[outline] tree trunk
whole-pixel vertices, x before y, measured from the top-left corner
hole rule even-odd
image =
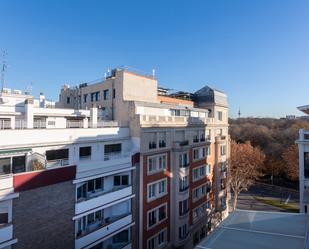
[[[237,205],[238,193],[236,193],[234,192],[233,206],[233,212],[235,210]]]

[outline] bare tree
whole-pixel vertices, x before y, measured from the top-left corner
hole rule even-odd
[[[299,174],[299,158],[298,149],[297,145],[294,144],[285,149],[285,150],[282,155],[283,160],[285,163],[287,175],[288,176],[290,180],[294,181],[298,180]]]
[[[265,157],[264,153],[258,148],[253,147],[250,142],[244,143],[237,143],[234,141],[231,142],[230,177],[229,181],[231,189],[234,195],[233,208],[235,210],[237,203],[238,196],[241,191],[246,190],[259,175],[259,169],[263,164]]]

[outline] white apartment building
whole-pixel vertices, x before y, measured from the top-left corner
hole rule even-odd
[[[87,110],[54,108],[52,104],[46,105],[43,100],[35,100],[32,96],[6,90],[0,93],[0,248],[23,248],[57,248],[61,249],[76,248],[90,248],[94,249],[117,248],[135,248],[133,235],[134,229],[134,201],[135,196],[134,183],[135,172],[134,155],[136,151],[131,138],[128,123],[98,121],[96,107]]]

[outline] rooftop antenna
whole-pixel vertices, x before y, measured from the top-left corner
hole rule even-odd
[[[242,117],[241,116],[240,107],[238,113],[238,118]]]
[[[2,60],[1,75],[1,90],[2,92],[5,86],[5,73],[7,68],[6,59],[7,51],[5,50],[3,50],[2,56]]]

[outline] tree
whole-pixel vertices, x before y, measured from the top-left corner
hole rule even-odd
[[[233,208],[235,210],[237,203],[238,196],[241,191],[246,190],[259,175],[260,174],[259,169],[263,164],[265,157],[264,153],[258,148],[253,147],[250,142],[242,143],[237,143],[233,140],[231,143],[230,174],[230,178],[229,180],[231,189],[234,195]]]
[[[297,181],[299,176],[299,158],[298,149],[297,145],[294,144],[285,149],[285,150],[282,155],[283,160],[285,163],[287,175],[291,181]]]

